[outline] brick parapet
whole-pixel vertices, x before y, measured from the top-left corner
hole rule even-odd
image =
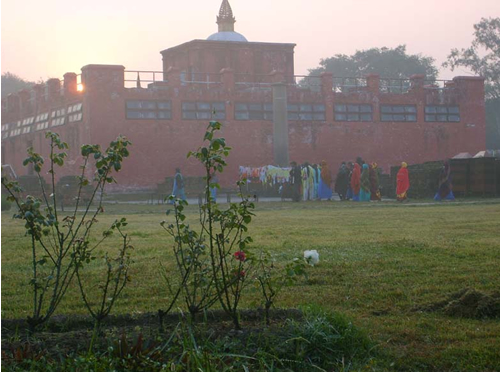
[[[71,91],[76,85],[76,75],[65,75],[64,103],[51,102],[48,111],[77,101],[84,102],[84,122],[73,125],[64,125],[56,129],[64,139],[75,137],[82,143],[98,143],[104,146],[120,133],[128,136],[132,141],[131,155],[118,178],[121,186],[130,189],[153,188],[167,176],[172,176],[176,166],[181,166],[187,175],[201,175],[201,167],[185,157],[186,152],[198,148],[208,120],[182,120],[182,102],[224,102],[226,106],[226,118],[223,122],[222,134],[233,148],[227,172],[222,175],[221,182],[227,186],[237,177],[238,165],[258,166],[273,163],[273,121],[235,120],[235,103],[272,103],[272,93],[265,85],[242,87],[236,84],[236,75],[232,69],[222,69],[220,84],[206,85],[187,84],[180,79],[180,71],[175,68],[167,70],[167,81],[154,83],[149,89],[124,89],[123,66],[104,67],[100,65],[90,65],[83,69],[84,92]],[[404,160],[411,163],[443,159],[465,151],[473,153],[484,149],[484,83],[482,79],[456,78],[441,90],[427,88],[420,78],[412,77],[410,90],[405,94],[381,93],[374,76],[367,76],[367,86],[359,90],[340,93],[333,91],[331,75],[321,75],[321,86],[317,92],[292,85],[287,86],[288,103],[324,104],[326,108],[324,121],[289,121],[289,160],[316,162],[326,159],[333,170],[342,161],[354,159],[358,156],[377,163],[385,169]],[[172,120],[144,120],[126,119],[126,100],[144,100],[171,101]],[[424,119],[425,105],[441,102],[460,106],[461,123],[427,123]],[[335,122],[334,107],[335,103],[354,104],[372,104],[372,122]],[[380,122],[380,104],[406,105],[417,104],[417,122]],[[43,142],[41,131],[2,141],[2,145],[7,144],[6,153],[13,161],[17,173],[22,174],[22,156],[11,154],[31,141],[39,147]],[[17,95],[20,108],[30,99],[30,92],[24,91]],[[8,119],[15,121],[41,112],[28,113],[24,110]],[[284,74],[278,72],[269,76],[269,80],[284,80]]]

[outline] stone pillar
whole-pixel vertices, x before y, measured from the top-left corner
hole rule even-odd
[[[61,85],[60,80],[56,78],[52,78],[47,81],[48,92],[48,96],[49,100],[54,101],[59,99],[60,97],[60,89]]]
[[[274,70],[269,74],[270,76],[272,84],[273,83],[284,83],[285,81],[285,76],[283,72],[284,71]]]
[[[380,78],[379,74],[369,74],[364,77],[366,77],[368,90],[373,93],[378,95],[380,87]]]
[[[331,94],[333,90],[333,74],[328,72],[324,72],[320,74],[321,84],[321,89],[323,96],[327,96]]]
[[[273,99],[273,143],[274,165],[284,167],[289,165],[289,146],[288,135],[289,137],[288,128],[287,105],[287,91],[285,83],[272,83]]]
[[[221,81],[223,85],[226,90],[233,90],[235,83],[235,79],[234,72],[232,69],[228,68],[224,68],[220,71],[221,77]]]
[[[19,95],[11,93],[6,98],[6,109],[9,114],[19,114],[20,104],[20,99]]]
[[[460,122],[464,127],[462,141],[461,151],[465,151],[473,154],[486,149],[486,118],[484,94],[485,94],[484,78],[476,76],[459,76],[452,79],[455,87],[453,91],[445,93],[451,95],[450,100],[455,102],[459,106],[460,114]]]
[[[424,95],[425,75],[423,74],[415,74],[410,77],[410,89],[409,91],[414,94],[418,95],[424,99]]]
[[[69,72],[65,74],[64,75],[64,81],[63,85],[64,89],[64,94],[65,96],[72,95],[77,93],[77,74],[73,72]]]
[[[38,107],[40,103],[46,99],[45,90],[45,86],[42,84],[35,84],[32,89],[35,93],[34,102],[35,100],[35,107]]]
[[[181,87],[181,79],[179,69],[176,68],[171,66],[166,70],[164,78],[165,78],[168,83],[169,87],[177,88]]]
[[[410,75],[411,89],[423,89],[425,80],[425,75],[423,74],[415,74],[411,76]]]
[[[31,114],[32,110],[30,103],[31,94],[29,90],[25,89],[22,89],[18,94],[19,98],[21,115],[26,115]]]
[[[121,65],[87,65],[82,68],[82,82],[84,91],[89,93],[99,91],[110,91],[115,92],[124,89],[124,71],[125,67]]]

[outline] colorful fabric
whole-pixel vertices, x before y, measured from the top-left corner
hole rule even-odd
[[[353,201],[359,201],[359,196],[361,184],[361,168],[359,164],[355,163],[353,171],[351,177],[351,182],[350,182],[353,195]]]
[[[284,167],[284,168],[271,165],[260,167],[256,167],[258,168],[240,166],[239,171],[240,179],[246,179],[250,182],[255,182],[270,186],[274,186],[276,184],[281,184],[285,183],[290,182],[290,172],[291,168]]]
[[[309,180],[309,168],[308,166],[304,166],[301,171],[302,179],[302,198],[304,201],[309,200],[309,196],[310,194],[309,189],[310,185]]]
[[[363,169],[360,180],[360,192],[359,197],[360,201],[370,201],[371,192],[370,191],[371,186],[370,182],[369,173],[369,168],[368,164],[364,164]]]
[[[401,167],[397,174],[397,184],[396,193],[397,199],[398,201],[402,201],[406,199],[407,197],[407,192],[410,186],[408,169],[407,168],[407,163],[403,162]]]
[[[308,179],[309,186],[308,190],[309,192],[308,196],[308,200],[315,200],[316,198],[316,181],[315,183],[316,173],[314,167],[310,165],[307,167],[309,168]]]
[[[377,164],[373,162],[370,166],[369,170],[370,184],[371,200],[381,200],[381,196],[379,188],[379,176],[377,170]]]
[[[332,180],[330,171],[326,162],[324,159],[321,163],[318,191],[318,199],[332,199],[333,193],[330,185]]]
[[[323,160],[320,165],[321,165],[321,180],[327,185],[331,185],[332,181],[332,178],[331,173],[327,164],[325,160]]]
[[[451,178],[451,170],[449,162],[445,161],[441,170],[439,177],[438,190],[434,198],[436,201],[447,200],[455,200],[452,189]]]

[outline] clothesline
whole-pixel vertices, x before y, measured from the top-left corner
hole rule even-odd
[[[264,184],[269,186],[277,184],[282,184],[290,181],[290,167],[278,167],[271,165],[259,167],[251,167],[239,166],[239,173],[240,179],[247,179],[247,182],[256,182]]]

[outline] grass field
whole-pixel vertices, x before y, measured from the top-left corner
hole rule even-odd
[[[277,306],[286,307],[314,304],[346,314],[374,340],[387,360],[394,362],[394,369],[418,371],[423,370],[491,371],[500,370],[500,320],[474,320],[449,317],[439,313],[415,312],[413,307],[444,299],[453,292],[468,287],[489,293],[500,288],[500,199],[485,202],[442,204],[398,204],[390,202],[362,204],[332,202],[290,203],[257,203],[255,218],[250,227],[250,234],[254,239],[253,250],[264,248],[276,253],[279,262],[285,262],[310,248],[320,252],[320,264],[309,270],[309,281],[286,289]],[[172,263],[171,242],[159,224],[164,219],[167,206],[125,205],[106,205],[106,212],[98,221],[103,228],[124,215],[130,221],[127,230],[134,246],[132,275],[133,279],[124,296],[117,304],[116,313],[133,313],[154,312],[165,305],[166,288],[159,274],[159,262]],[[21,221],[11,219],[12,211],[2,213],[2,318],[22,318],[29,315],[31,300],[28,283],[30,272],[30,248]],[[78,293],[74,290],[60,306],[57,313],[70,314],[85,314]],[[243,307],[253,307],[258,295],[255,291],[245,298]],[[188,218],[196,223],[196,207],[188,207]],[[110,241],[100,252],[113,249]]]

